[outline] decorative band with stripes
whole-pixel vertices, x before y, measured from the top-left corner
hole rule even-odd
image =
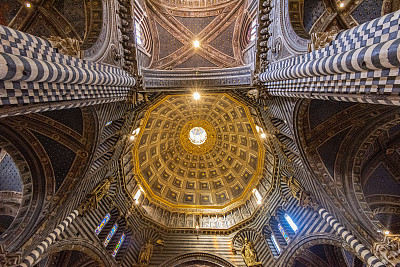
[[[361,258],[367,262],[369,266],[374,267],[384,267],[385,265],[377,258],[371,253],[369,249],[356,239],[356,237],[351,234],[343,225],[330,214],[327,210],[320,206],[317,211],[324,220],[334,229],[336,233],[342,237],[345,241]]]
[[[79,210],[74,210],[70,215],[53,230],[44,241],[43,241],[30,253],[22,261],[20,265],[17,266],[21,267],[31,267],[40,256],[60,235],[74,220],[79,214]]]

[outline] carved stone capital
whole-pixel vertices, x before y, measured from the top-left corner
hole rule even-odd
[[[76,57],[80,57],[80,46],[81,42],[77,40],[72,38],[68,38],[64,39],[60,37],[56,36],[51,36],[51,37],[47,39],[51,44],[53,48],[57,49],[59,53],[70,56]]]
[[[319,205],[315,198],[314,197],[311,192],[307,191],[302,191],[300,195],[300,199],[299,204],[301,207],[310,208],[317,210],[317,209]]]
[[[374,243],[373,250],[372,250],[376,257],[378,257],[386,266],[390,266],[395,267],[400,266],[400,240],[386,236],[383,240],[384,241]]]

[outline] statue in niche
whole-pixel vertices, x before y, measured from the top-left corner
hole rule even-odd
[[[87,211],[98,208],[98,203],[107,195],[112,182],[113,182],[115,178],[113,177],[109,177],[109,178],[105,180],[93,190],[91,194],[88,195],[87,200],[82,203],[79,208],[81,214],[85,211]]]
[[[397,267],[400,266],[400,241],[398,240],[392,239],[389,237],[385,236],[384,240],[381,242],[375,243],[373,247],[373,253],[387,266]]]
[[[168,225],[170,216],[170,212],[169,211],[165,211],[163,214],[162,221],[164,224]]]
[[[56,36],[51,36],[48,40],[53,48],[57,49],[59,53],[70,56],[75,57],[79,57],[80,55],[80,44],[81,42],[75,39],[71,38],[66,38],[64,39],[60,37]]]
[[[170,226],[175,227],[177,227],[177,218],[178,220],[177,215],[177,213],[173,213],[170,223]]]
[[[225,228],[225,220],[223,216],[221,215],[219,215],[218,218],[218,228],[222,229]]]
[[[242,215],[246,220],[250,215],[250,214],[248,210],[246,205],[245,204],[241,206]]]
[[[193,222],[194,222],[193,218],[193,214],[189,214],[186,218],[187,219],[186,224],[187,224],[186,227],[191,227],[189,228],[193,227]]]
[[[288,186],[289,187],[291,191],[293,196],[300,201],[301,193],[303,190],[299,182],[293,176],[289,177],[283,176],[282,179]]]
[[[211,221],[210,225],[211,223],[210,227],[213,228],[217,228],[217,219],[216,215],[213,215],[211,218],[210,223]]]
[[[141,248],[139,254],[138,262],[139,264],[147,266],[149,263],[153,252],[153,248],[154,246],[151,241],[150,238]]]
[[[160,239],[159,238],[156,242],[152,242],[149,238],[146,243],[141,247],[138,258],[138,263],[142,266],[148,266],[149,263],[153,253],[154,247],[161,247],[161,250],[164,246],[164,241]]]
[[[161,208],[157,208],[156,211],[156,219],[157,221],[161,221],[162,217],[162,209]]]
[[[257,257],[256,252],[254,248],[253,242],[249,241],[248,242],[247,236],[244,241],[243,248],[242,246],[241,253],[243,258],[245,262],[248,267],[258,266],[262,266],[262,263],[257,261]]]
[[[228,213],[226,217],[226,224],[228,228],[232,225],[232,221],[231,223],[232,217],[231,213]]]
[[[185,227],[185,213],[184,215],[183,213],[179,215],[179,227]]]
[[[206,215],[202,218],[203,226],[201,227],[206,228],[210,228],[209,217],[210,216]]]

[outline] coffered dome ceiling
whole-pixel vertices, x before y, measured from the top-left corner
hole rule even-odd
[[[158,203],[173,208],[196,209],[200,208],[209,209],[222,209],[229,206],[239,200],[247,199],[263,172],[265,151],[263,140],[259,137],[253,117],[248,107],[233,97],[227,94],[205,94],[197,101],[193,99],[192,95],[174,95],[166,96],[149,108],[144,117],[139,135],[132,150],[133,160],[133,171],[145,192],[146,196]]]

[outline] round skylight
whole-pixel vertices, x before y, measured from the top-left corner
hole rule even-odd
[[[189,133],[189,140],[195,145],[199,145],[203,144],[206,140],[207,138],[207,134],[205,130],[201,127],[195,127],[191,129]]]

